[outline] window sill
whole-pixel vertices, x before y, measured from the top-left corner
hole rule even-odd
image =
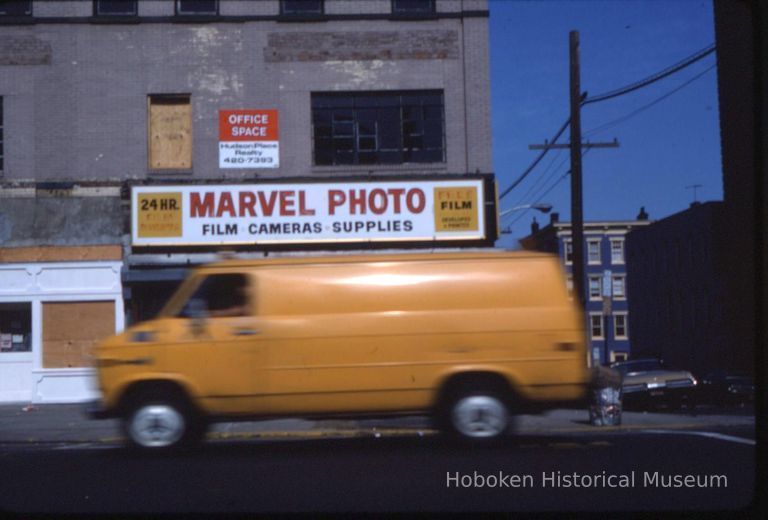
[[[329,20],[329,18],[326,14],[320,13],[291,13],[289,14],[280,14],[276,20],[279,23],[294,23],[317,22],[324,22]]]
[[[171,169],[155,170],[151,169],[147,171],[147,176],[155,178],[158,177],[166,176],[166,175],[175,177],[184,176],[192,176],[194,170],[190,169]]]
[[[382,164],[365,165],[311,165],[312,173],[334,173],[336,172],[348,174],[380,175],[415,172],[423,173],[430,170],[443,175],[447,169],[447,163],[406,163],[402,164],[380,165]]]

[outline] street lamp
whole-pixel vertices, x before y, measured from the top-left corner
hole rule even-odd
[[[549,213],[553,207],[551,204],[545,203],[537,203],[533,204],[529,204],[518,206],[505,210],[501,211],[499,214],[499,219],[504,216],[516,211],[532,209],[539,211],[543,213]],[[499,230],[501,234],[511,234],[512,232],[511,228],[503,228]]]
[[[548,213],[554,207],[550,204],[546,203],[538,203],[534,204],[528,204],[514,207],[503,211],[499,213],[499,218],[513,212],[522,210],[533,209],[539,211],[543,213]]]

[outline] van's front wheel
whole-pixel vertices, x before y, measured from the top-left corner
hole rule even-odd
[[[136,400],[124,420],[123,428],[131,446],[146,451],[163,451],[193,444],[205,435],[205,429],[188,409],[175,400],[151,399]]]

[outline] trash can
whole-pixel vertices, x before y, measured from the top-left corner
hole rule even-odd
[[[590,387],[589,421],[592,426],[613,426],[621,424],[622,412],[622,397],[621,386],[622,378],[621,373],[608,367],[598,366],[593,369]]]

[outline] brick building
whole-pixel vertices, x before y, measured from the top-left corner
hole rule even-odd
[[[723,202],[712,201],[704,203],[693,203],[689,209],[661,219],[646,227],[634,231],[627,236],[628,290],[632,296],[629,307],[633,318],[633,352],[636,356],[660,358],[670,365],[690,370],[700,377],[716,369],[734,370],[741,355],[728,340],[728,328],[726,320],[727,285],[723,273],[728,270],[723,258],[729,241],[722,238],[729,235],[725,226]]]
[[[634,293],[628,289],[628,271],[630,261],[627,257],[625,248],[628,234],[634,230],[647,227],[651,223],[642,209],[636,221],[614,221],[584,222],[585,282],[584,309],[586,322],[585,327],[590,343],[590,357],[594,364],[607,364],[628,359],[631,353],[634,357],[633,317],[630,312],[630,300]],[[573,298],[573,242],[570,222],[560,222],[558,213],[553,213],[549,224],[542,228],[536,223],[532,224],[531,234],[519,241],[524,249],[547,252],[558,255],[566,272],[566,282],[569,292]]]
[[[0,348],[0,400],[75,401],[92,397],[87,354],[97,338],[154,313],[190,266],[215,259],[223,249],[234,255],[297,254],[313,250],[492,245],[496,237],[491,148],[487,5],[486,0],[47,0],[11,1],[0,3]]]

